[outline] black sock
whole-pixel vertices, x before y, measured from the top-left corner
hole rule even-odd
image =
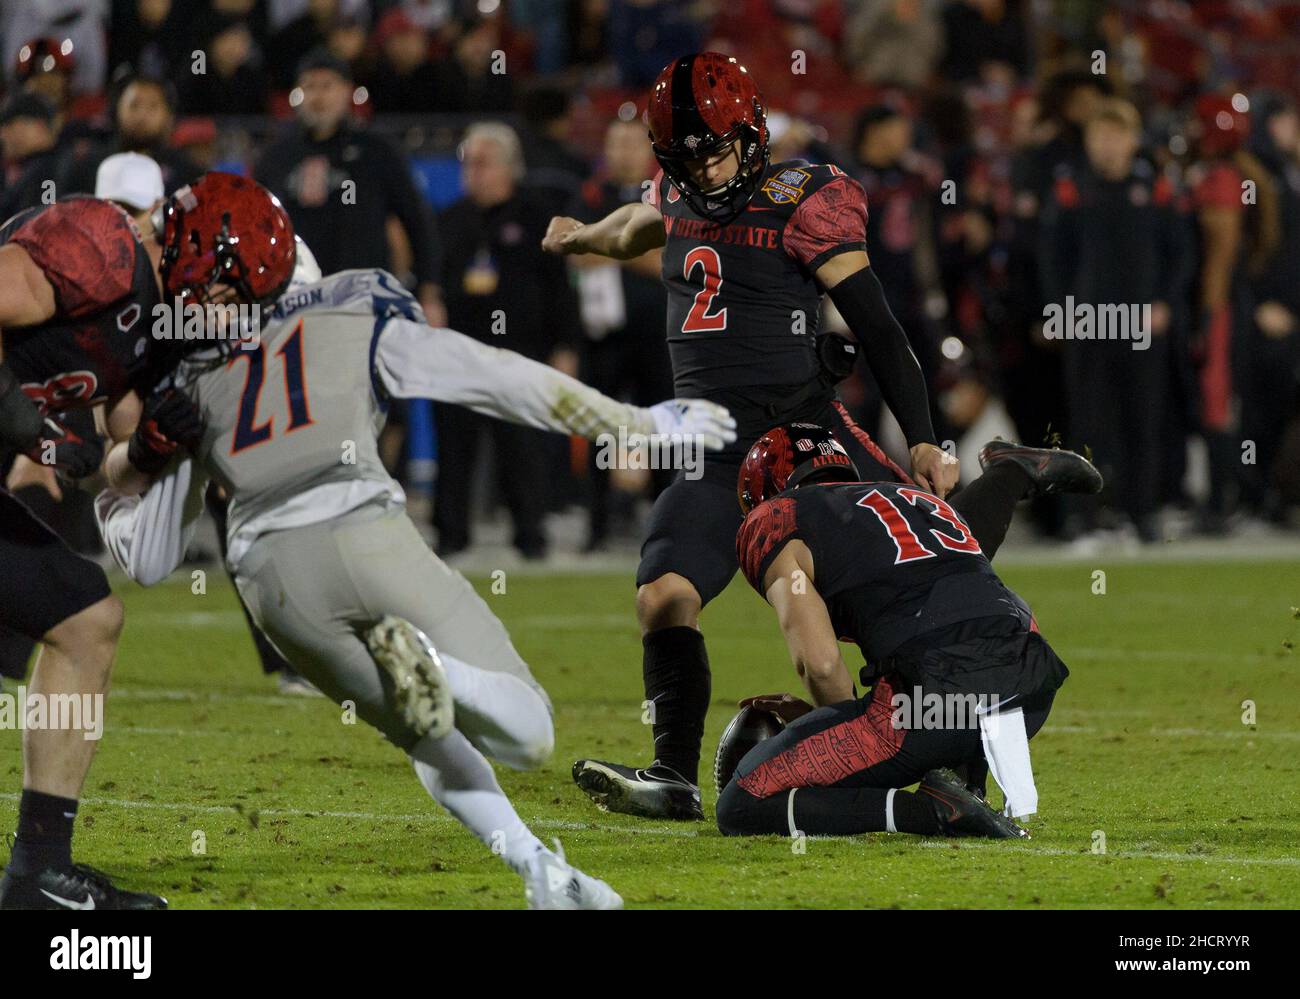
[[[791,800],[792,793],[795,829],[809,835],[830,835],[835,836],[887,831],[890,793],[888,788],[804,787],[779,793],[760,799],[749,794],[732,781],[720,796],[717,807],[719,829],[726,835],[790,834]],[[940,823],[930,799],[913,792],[898,790],[893,792],[894,831],[926,835],[940,834]]]
[[[977,790],[981,797],[986,797],[987,791],[987,780],[989,773],[989,769],[986,759],[981,755],[967,761],[960,767],[956,768],[956,772],[963,778],[963,782],[970,788]]]
[[[643,670],[646,699],[654,702],[654,731],[656,761],[673,769],[690,782],[697,783],[704,722],[711,694],[711,677],[703,635],[692,627],[678,626],[655,630],[644,636]]]
[[[75,817],[78,805],[76,800],[27,789],[22,792],[19,808],[18,826],[9,866],[14,875],[21,876],[34,873],[46,867],[68,867],[71,863],[71,844]]]
[[[895,831],[927,835],[938,835],[941,830],[939,820],[930,799],[913,792],[898,790],[893,794],[893,812]]]
[[[1017,503],[1026,496],[1032,484],[1028,474],[1013,461],[1002,461],[990,467],[951,498],[950,503],[967,521],[985,556],[991,560],[1005,538]]]

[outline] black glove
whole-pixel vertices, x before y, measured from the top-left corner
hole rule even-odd
[[[832,333],[824,333],[816,336],[815,345],[822,373],[827,377],[831,384],[837,384],[851,375],[859,356],[857,341]]]
[[[40,464],[54,467],[65,479],[81,479],[92,475],[100,469],[104,456],[104,439],[99,436],[84,438],[52,417],[46,416],[43,422],[41,438],[37,445],[26,452],[28,457]]]
[[[24,393],[16,376],[7,366],[0,364],[0,442],[22,452],[27,452],[36,446],[42,435],[44,426],[39,407]]]
[[[128,461],[136,470],[148,475],[157,474],[165,467],[180,446],[195,451],[201,440],[205,427],[201,412],[186,395],[172,388],[152,393],[145,402],[139,424],[128,441]]]

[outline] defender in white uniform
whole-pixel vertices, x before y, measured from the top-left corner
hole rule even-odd
[[[465,579],[435,557],[405,513],[403,492],[380,463],[375,439],[389,398],[432,398],[532,426],[591,437],[606,433],[677,435],[691,446],[717,449],[734,439],[734,424],[725,409],[701,400],[674,400],[646,409],[621,404],[544,365],[425,323],[419,305],[389,273],[380,270],[346,271],[322,280],[301,244],[299,270],[262,329],[259,344],[227,355],[193,355],[174,380],[201,408],[207,427],[197,455],[177,462],[141,498],[102,492],[95,507],[106,543],[123,569],[145,586],[164,578],[180,563],[202,509],[202,493],[210,476],[230,495],[228,565],[255,621],[293,666],[337,702],[352,701],[358,714],[410,755],[425,789],[525,878],[527,898],[533,907],[618,908],[622,900],[608,886],[577,871],[533,836],[505,798],[484,754],[516,768],[537,767],[548,758],[554,741],[549,702],[500,623]]]

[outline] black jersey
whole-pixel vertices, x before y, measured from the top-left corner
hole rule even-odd
[[[737,535],[738,560],[748,580],[762,595],[765,572],[788,541],[798,539],[808,546],[813,560],[816,590],[826,604],[838,636],[858,644],[868,662],[880,663],[899,647],[919,637],[972,619],[1004,617],[1018,621],[1027,631],[1035,628],[1027,604],[1000,581],[964,519],[945,501],[918,488],[893,482],[810,484],[774,498],[752,509]]]
[[[821,290],[813,277],[818,267],[838,253],[866,249],[867,202],[860,185],[835,166],[791,161],[770,165],[746,210],[728,224],[720,225],[698,217],[660,171],[650,197],[663,214],[666,237],[661,271],[668,294],[668,338],[677,396],[707,398],[728,406],[736,416],[743,445],[784,416],[823,407],[833,397],[833,387],[821,379],[813,339],[819,328]]]
[[[130,388],[143,388],[150,360],[148,340],[153,308],[161,300],[153,268],[131,217],[110,202],[88,197],[75,197],[19,213],[0,229],[0,244],[21,244],[55,290],[56,314],[39,325],[3,330],[4,360],[22,384],[25,392],[45,410],[79,408],[118,398]]]

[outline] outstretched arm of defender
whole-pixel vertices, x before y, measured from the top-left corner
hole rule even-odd
[[[375,356],[375,372],[389,394],[399,398],[426,398],[464,406],[489,416],[542,429],[595,439],[601,435],[662,434],[701,439],[706,450],[716,450],[735,440],[735,422],[725,408],[704,400],[673,400],[645,408],[624,404],[548,366],[508,350],[491,347],[455,331],[402,319],[391,319],[381,333]]]
[[[822,706],[853,698],[853,686],[826,605],[814,587],[812,556],[806,545],[797,539],[789,541],[769,567],[765,576],[766,598],[775,610],[793,662],[815,705]]]
[[[596,223],[584,224],[576,219],[559,216],[552,218],[542,245],[544,251],[565,255],[592,253],[620,260],[634,259],[651,250],[663,247],[666,241],[662,215],[657,207],[639,202],[622,206]]]

